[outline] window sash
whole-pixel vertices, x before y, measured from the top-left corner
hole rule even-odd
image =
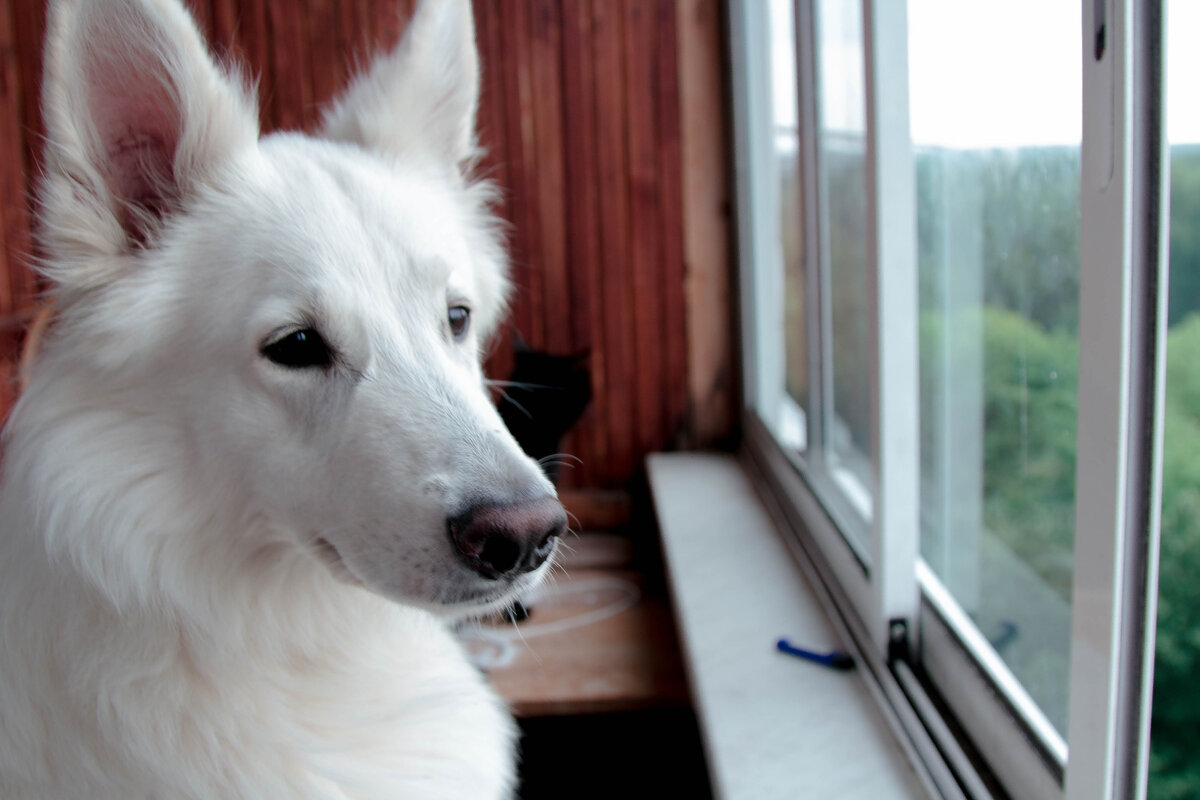
[[[907,646],[1002,783],[1017,797],[1085,799],[1144,796],[1155,615],[1165,313],[1165,147],[1160,134],[1161,8],[1134,0],[1083,0],[1084,90],[1079,384],[1074,595],[1068,748],[1052,729],[987,660],[932,573],[919,561],[915,218],[911,146],[908,140],[906,35],[905,2],[863,0],[867,95],[869,232],[874,304],[871,376],[874,510],[869,550],[857,550],[842,528],[855,522],[822,457],[824,421],[831,408],[827,248],[821,237],[813,3],[795,0],[804,220],[809,388],[807,449],[803,455],[783,451],[770,437],[772,393],[782,391],[782,290],[766,257],[771,231],[760,224],[768,165],[755,153],[756,141],[768,147],[770,70],[765,4],[753,0],[729,0],[743,309],[748,448],[767,472],[809,553],[834,582],[867,632],[875,652],[888,655],[889,621],[904,618],[913,634]],[[1098,61],[1092,45],[1102,17],[1108,49]]]
[[[873,578],[878,640],[886,647],[896,636],[892,621],[901,620],[913,630],[907,641],[910,657],[915,655],[918,596],[915,567],[920,553],[920,499],[917,233],[916,228],[916,179],[908,109],[907,3],[887,1],[865,2],[868,172],[868,238],[871,255],[876,316],[871,329],[875,360],[872,378],[873,477],[875,485],[876,512],[873,516]]]
[[[1084,3],[1084,133],[1082,154],[1080,344],[1076,495],[1076,543],[1066,797],[1070,800],[1145,797],[1148,760],[1150,697],[1156,615],[1166,324],[1167,155],[1162,125],[1162,59],[1164,50],[1161,4],[1124,0]]]

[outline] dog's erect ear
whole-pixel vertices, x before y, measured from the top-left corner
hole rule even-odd
[[[475,117],[479,92],[479,68],[470,0],[422,0],[397,47],[389,54],[379,57],[366,73],[358,77],[325,114],[323,135],[330,139],[358,144],[375,151],[394,156],[417,152],[432,156],[455,168],[462,168],[476,156]]]
[[[42,197],[46,242],[68,264],[74,256],[114,255],[150,241],[162,218],[176,210],[198,183],[205,181],[234,150],[257,142],[259,122],[245,85],[221,71],[213,62],[194,22],[177,0],[59,0],[52,4],[49,21],[43,99],[47,131],[47,178]]]

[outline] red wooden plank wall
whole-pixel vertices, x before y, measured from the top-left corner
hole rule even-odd
[[[696,348],[696,328],[729,330],[728,319],[691,319],[695,288],[687,288],[680,59],[681,9],[712,8],[712,2],[663,0],[475,0],[475,15],[484,76],[479,126],[487,156],[481,169],[504,190],[501,212],[511,224],[510,249],[516,293],[511,321],[488,363],[492,377],[504,378],[511,365],[511,338],[517,335],[533,348],[563,354],[588,351],[595,400],[561,448],[582,461],[562,476],[566,487],[619,488],[637,475],[645,452],[687,444],[706,444],[728,433],[731,420],[696,407],[730,407],[726,348]],[[397,41],[414,0],[187,0],[220,57],[241,63],[258,80],[263,129],[315,127],[320,111],[367,55]],[[0,283],[0,414],[12,401],[15,358],[35,300],[29,213],[30,176],[36,175],[41,124],[36,102],[45,11],[37,0],[0,0],[0,228],[4,236]],[[724,374],[723,385],[696,389],[695,375]],[[721,127],[716,103],[710,125]]]

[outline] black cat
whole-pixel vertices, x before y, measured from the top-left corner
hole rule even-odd
[[[538,461],[551,481],[556,481],[561,463],[559,457],[559,443],[562,437],[577,421],[591,400],[591,385],[586,352],[578,355],[555,355],[533,350],[519,341],[514,344],[515,360],[514,368],[507,382],[497,382],[504,393],[499,402],[499,412],[510,432],[528,455]]]

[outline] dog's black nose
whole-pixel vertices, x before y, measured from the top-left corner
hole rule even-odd
[[[515,576],[535,569],[543,564],[554,550],[557,538],[567,530],[566,512],[554,496],[547,496],[539,499],[510,504],[481,504],[447,520],[448,534],[458,553],[475,572],[489,579]]]

